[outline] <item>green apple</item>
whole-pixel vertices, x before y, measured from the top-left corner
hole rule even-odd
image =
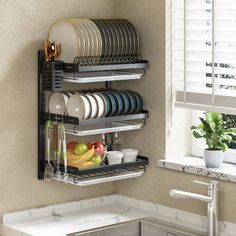
[[[75,154],[78,155],[82,155],[88,151],[88,148],[86,143],[80,143],[76,145],[74,151]]]
[[[92,162],[97,165],[101,164],[102,159],[100,155],[94,155],[91,159]]]

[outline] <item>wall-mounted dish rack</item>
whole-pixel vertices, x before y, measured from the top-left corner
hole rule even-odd
[[[145,123],[145,121],[148,117],[148,110],[143,110],[138,114],[82,120],[74,117],[51,114],[46,111],[46,91],[64,91],[64,83],[75,83],[75,85],[86,83],[105,82],[105,87],[109,89],[114,81],[141,79],[144,74],[148,64],[148,61],[140,59],[140,55],[122,59],[118,58],[96,58],[96,60],[76,58],[73,64],[64,63],[61,61],[52,61],[46,62],[44,59],[44,52],[39,50],[38,55],[38,117],[39,121],[38,130],[38,179],[44,179],[45,175],[45,169],[48,165],[45,159],[45,124],[47,120],[62,122],[67,125],[66,132],[68,135],[81,136],[104,134],[103,135],[111,133],[134,130],[140,129]],[[133,163],[124,163],[117,165],[104,165],[94,168],[83,170],[68,166],[68,174],[67,178],[60,178],[55,174],[56,168],[52,168],[51,178],[63,182],[81,186],[89,185],[137,177],[142,176],[148,163],[148,157],[138,156],[137,161]],[[62,170],[63,173],[63,165]]]

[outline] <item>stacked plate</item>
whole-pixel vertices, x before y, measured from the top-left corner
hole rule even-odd
[[[123,115],[136,114],[141,112],[143,107],[143,100],[141,96],[137,92],[129,90],[122,91],[118,90],[95,90],[97,91],[82,92],[64,93],[60,93],[56,92],[51,95],[49,101],[49,110],[51,113],[58,114],[62,115],[67,114],[70,116],[76,117],[80,119],[90,119],[106,117],[117,116]]]
[[[48,41],[54,41],[58,44],[61,43],[61,53],[58,59],[68,63],[72,63],[76,57],[91,57],[118,56],[139,55],[139,38],[137,33],[133,25],[128,21],[124,19],[78,19],[67,19],[61,20],[52,25],[49,32]]]

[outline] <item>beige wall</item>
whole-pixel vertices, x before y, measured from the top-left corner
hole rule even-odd
[[[109,0],[33,0],[24,1],[16,0],[1,0],[0,17],[0,104],[1,111],[0,119],[0,212],[12,211],[79,199],[114,193],[114,184],[107,184],[91,187],[79,187],[57,183],[48,183],[37,180],[37,51],[41,46],[46,37],[49,26],[58,19],[68,17],[109,17],[112,15],[113,1]]]
[[[115,192],[114,183],[82,188],[56,183],[47,183],[37,180],[37,59],[36,54],[46,36],[47,30],[56,19],[67,17],[105,17],[114,16],[126,18],[133,22],[140,34],[142,41],[142,55],[150,61],[150,66],[144,79],[137,82],[121,82],[118,87],[137,89],[144,97],[146,106],[150,111],[150,117],[144,129],[123,136],[125,145],[139,148],[141,153],[150,157],[150,163],[144,178],[120,182],[115,185],[118,193],[147,200],[201,214],[205,214],[206,205],[193,201],[171,200],[168,193],[171,188],[181,188],[186,190],[204,192],[203,188],[192,184],[192,179],[208,180],[208,179],[172,171],[156,168],[156,160],[165,157],[166,137],[168,133],[166,122],[171,114],[166,115],[165,98],[166,83],[165,78],[165,0],[159,0],[59,0],[33,0],[25,1],[1,0],[0,17],[0,103],[1,110],[0,123],[0,148],[1,152],[0,167],[0,212],[12,211],[96,196]],[[220,186],[220,219],[236,222],[235,184],[230,184],[222,182]]]
[[[165,81],[165,0],[115,0],[116,16],[129,19],[138,28],[142,42],[142,55],[150,61],[150,66],[144,79],[136,83],[129,82],[120,84],[120,87],[130,86],[130,88],[137,89],[144,97],[145,103],[150,112],[150,117],[144,129],[135,133],[131,133],[123,138],[127,146],[132,146],[140,149],[141,153],[150,157],[150,164],[144,177],[142,178],[120,182],[116,184],[116,189],[118,193],[146,200],[200,214],[206,214],[206,204],[195,201],[178,200],[174,200],[170,198],[168,193],[171,188],[177,188],[185,190],[206,193],[205,188],[192,183],[193,179],[208,181],[209,179],[173,171],[157,168],[156,163],[158,159],[164,158],[166,154],[177,155],[181,155],[182,150],[178,146],[178,132],[180,133],[179,127],[172,127],[171,132],[176,132],[176,139],[168,140],[170,129],[169,130],[170,110],[165,108],[166,100],[165,91],[168,85],[168,81]],[[220,182],[220,219],[231,221],[236,223],[236,204],[235,200],[236,192],[236,185],[224,182]],[[181,111],[178,115],[181,115]]]

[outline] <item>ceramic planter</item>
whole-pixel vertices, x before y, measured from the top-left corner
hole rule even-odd
[[[204,159],[206,166],[206,167],[213,168],[220,168],[223,162],[224,158],[224,154],[222,150],[211,150],[205,149],[204,152]]]

